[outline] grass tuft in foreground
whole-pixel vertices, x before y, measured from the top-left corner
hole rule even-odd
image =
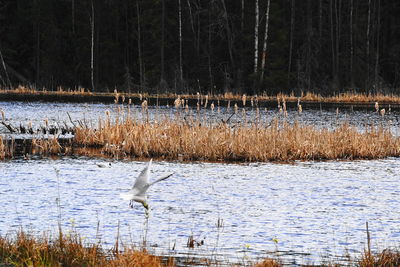
[[[16,238],[8,238],[0,237],[0,265],[21,266],[74,266],[78,267],[85,266],[147,266],[151,267],[168,266],[175,266],[174,262],[171,258],[167,263],[162,262],[161,258],[147,253],[147,252],[128,248],[121,252],[103,250],[100,245],[92,244],[83,244],[82,239],[77,235],[73,235],[68,237],[61,235],[58,239],[52,240],[45,236],[41,238],[36,238],[21,231],[17,233]]]

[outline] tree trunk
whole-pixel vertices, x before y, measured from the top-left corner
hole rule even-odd
[[[335,56],[335,46],[334,29],[333,10],[333,6],[334,0],[330,0],[330,22],[331,44],[332,60],[331,58],[332,66],[332,77],[334,88],[336,85],[336,66],[335,61],[336,57]]]
[[[228,50],[230,58],[232,69],[235,69],[235,64],[233,56],[233,41],[230,27],[229,23],[227,10],[226,8],[225,1],[223,0],[221,0],[224,12],[225,28],[226,28],[228,43]]]
[[[368,22],[367,29],[367,34],[366,39],[367,37],[366,44],[366,55],[367,71],[366,88],[369,89],[370,89],[370,29],[371,11],[371,0],[368,0],[368,17],[367,24]]]
[[[165,41],[165,0],[161,0],[162,2],[162,27],[161,46],[161,83],[164,83],[165,81],[165,72],[164,59]]]
[[[37,11],[36,18],[36,49],[35,54],[36,52],[35,59],[36,70],[35,81],[35,85],[37,88],[40,82],[40,10],[39,1],[37,1],[39,0],[35,1],[36,5],[36,13]]]
[[[92,91],[95,91],[94,76],[94,34],[95,36],[94,29],[95,22],[94,11],[94,7],[93,0],[91,2],[91,79]]]
[[[340,52],[340,39],[341,33],[340,35],[341,15],[341,0],[336,0],[335,6],[336,24],[336,51],[335,55],[336,55],[335,65],[336,69],[335,72],[337,76],[338,78],[339,76],[339,69],[340,62],[339,58]],[[337,78],[338,85],[339,87],[339,79]]]
[[[182,87],[183,77],[183,68],[182,49],[182,15],[181,4],[181,0],[178,0],[178,4],[179,20],[179,77],[180,81],[179,82]]]
[[[209,78],[210,88],[213,88],[214,85],[213,80],[213,76],[211,60],[213,48],[212,50],[212,32],[213,28],[211,21],[211,15],[212,3],[210,3],[210,6],[208,12],[208,22],[209,26],[208,35],[208,66]]]
[[[261,70],[261,74],[260,81],[262,84],[264,77],[265,65],[266,61],[267,51],[268,31],[269,25],[269,20],[270,4],[270,0],[267,1],[266,19],[265,30],[262,55]]]
[[[9,77],[6,66],[1,50],[1,46],[0,48],[0,56],[1,62],[5,73],[6,79],[10,90],[11,88],[12,90],[12,85],[10,80]]]
[[[353,90],[354,86],[353,69],[354,48],[353,43],[353,11],[354,5],[353,0],[350,0],[350,85]]]
[[[377,0],[377,24],[377,29],[376,36],[377,34],[376,41],[376,51],[375,64],[374,81],[375,93],[380,89],[379,80],[378,82],[379,66],[379,60],[380,54],[379,56],[380,50],[380,44],[379,46],[380,40],[380,29],[381,23],[380,25],[381,13],[381,5],[380,0]]]
[[[75,0],[71,0],[71,17],[72,23],[71,21],[72,25],[72,33],[75,34]]]
[[[288,82],[288,86],[290,83],[290,76],[292,61],[293,42],[294,29],[295,15],[295,0],[291,0],[291,14],[290,33],[290,37],[289,50],[289,54],[288,71],[287,78]]]
[[[259,33],[258,35],[259,27],[259,2],[260,1],[256,0],[255,5],[255,23],[254,38],[255,42],[254,54],[254,73],[257,73],[258,71],[258,43]]]
[[[319,39],[321,43],[322,41],[322,19],[323,15],[322,17],[323,13],[322,4],[323,0],[320,0],[319,3]]]
[[[312,7],[311,0],[307,0],[307,33],[306,37],[307,39],[306,43],[307,42],[306,63],[306,74],[307,86],[307,90],[310,91],[311,89],[311,60],[312,54],[311,50],[312,34]]]
[[[141,32],[140,19],[140,15],[139,0],[136,1],[137,19],[137,31],[138,37],[137,41],[138,51],[139,71],[140,81],[139,86],[141,91],[143,88],[144,79],[143,68],[142,56],[141,45]]]

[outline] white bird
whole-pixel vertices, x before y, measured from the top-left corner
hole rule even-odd
[[[133,208],[133,201],[135,201],[141,203],[147,211],[149,208],[149,206],[147,202],[147,197],[146,192],[150,186],[156,183],[166,179],[173,175],[174,173],[169,174],[158,179],[150,183],[149,182],[149,178],[150,168],[152,163],[152,159],[151,159],[148,164],[141,172],[137,178],[132,188],[128,193],[124,193],[120,194],[121,198],[125,199],[130,201],[130,207]]]

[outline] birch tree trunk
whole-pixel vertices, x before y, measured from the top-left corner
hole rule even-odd
[[[381,5],[380,0],[377,0],[377,19],[376,46],[375,68],[374,77],[374,81],[375,93],[376,93],[380,86],[379,85],[378,77],[379,69],[379,60],[380,54],[379,56],[380,50],[379,46],[380,40],[380,30],[381,22],[380,24],[381,14]]]
[[[210,1],[208,12],[208,23],[209,27],[208,34],[208,67],[210,88],[213,88],[214,85],[213,80],[212,64],[211,59],[213,51],[212,42],[212,32],[213,28],[211,20],[212,14],[211,16],[211,11],[213,7],[211,2]]]
[[[341,0],[335,0],[335,6],[336,26],[336,51],[335,55],[336,57],[335,64],[336,69],[335,71],[337,77],[339,74],[339,68],[340,62],[339,58],[340,50],[340,39],[341,33],[340,35],[341,15]],[[339,84],[339,81],[338,76],[336,80]],[[340,85],[338,84],[337,84],[338,86]]]
[[[93,0],[91,2],[91,79],[92,91],[95,91],[94,76],[94,37],[95,33],[94,32],[95,20],[94,13],[95,15]]]
[[[259,1],[257,0],[255,2],[255,23],[254,38],[255,42],[254,55],[254,73],[257,73],[258,71],[258,43],[259,33],[258,35],[259,27]]]
[[[290,38],[289,49],[289,53],[288,72],[287,77],[288,81],[288,86],[289,84],[289,83],[292,61],[293,40],[294,31],[295,13],[295,0],[291,0],[291,14],[290,33]]]
[[[265,66],[267,54],[267,44],[268,38],[269,20],[270,4],[270,0],[268,0],[267,3],[266,18],[265,31],[263,45],[262,57],[261,66],[261,74],[260,81],[262,84],[264,77]]]
[[[354,88],[353,68],[354,47],[353,44],[353,11],[354,5],[353,0],[350,0],[350,84],[351,88]]]
[[[140,84],[139,82],[140,90],[143,90],[144,79],[143,68],[142,56],[141,45],[141,30],[140,17],[140,13],[139,0],[136,1],[137,19],[137,32],[138,36],[137,41],[138,50],[139,68]]]

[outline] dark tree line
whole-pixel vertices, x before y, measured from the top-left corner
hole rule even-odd
[[[1,0],[0,7],[0,84],[4,88],[22,84],[53,90],[59,86],[71,88],[82,87],[97,91],[133,91],[193,93],[266,93],[311,91],[326,94],[347,90],[376,93],[400,93],[400,0],[194,0]]]

